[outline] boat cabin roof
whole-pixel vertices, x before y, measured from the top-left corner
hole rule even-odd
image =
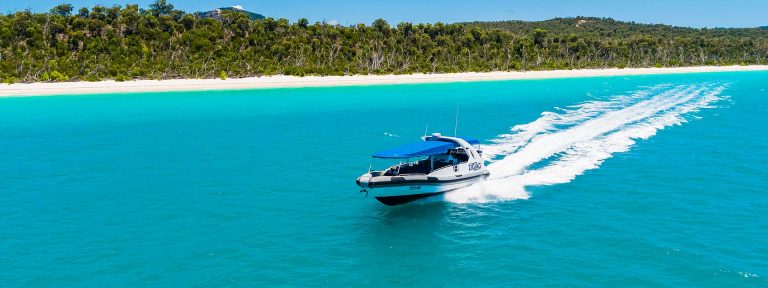
[[[372,157],[376,158],[399,159],[435,155],[447,153],[448,150],[459,146],[459,145],[453,142],[434,140],[431,141],[424,141],[412,143],[374,153]],[[471,144],[479,144],[478,140],[474,138],[464,137],[456,137],[462,139]]]

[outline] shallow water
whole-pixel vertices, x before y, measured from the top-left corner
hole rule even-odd
[[[768,71],[414,85],[16,98],[0,98],[0,271],[2,287],[185,286],[418,286],[548,286],[613,287],[618,286],[765,287],[768,282],[768,206]],[[372,151],[417,140],[426,129],[452,134],[456,105],[460,106],[459,134],[481,138],[492,175],[490,180],[463,190],[400,207],[386,207],[358,192],[353,180],[367,169]]]

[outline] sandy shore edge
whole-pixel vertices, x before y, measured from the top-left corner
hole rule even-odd
[[[163,80],[140,80],[120,82],[111,81],[89,82],[33,83],[0,84],[0,97],[90,94],[177,91],[227,90],[246,89],[339,86],[349,86],[461,82],[531,79],[566,78],[581,77],[614,76],[689,73],[751,71],[761,71],[768,70],[768,65],[751,65],[749,66],[708,66],[665,68],[651,68],[599,69],[512,72],[459,73],[443,74],[378,75],[334,76],[272,76],[229,79],[185,79]]]

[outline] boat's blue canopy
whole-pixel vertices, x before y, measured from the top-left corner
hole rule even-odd
[[[457,137],[466,141],[467,142],[472,145],[476,145],[480,143],[480,141],[478,139],[469,137]]]
[[[378,158],[407,158],[424,156],[447,153],[447,150],[455,147],[454,143],[438,141],[423,141],[404,145],[399,147],[373,153],[373,157]]]
[[[449,149],[459,146],[456,144],[451,142],[435,141],[421,141],[386,150],[373,153],[373,158],[382,158],[397,159],[417,157],[433,155],[446,153]],[[478,139],[470,138],[461,138],[473,145],[479,143]]]

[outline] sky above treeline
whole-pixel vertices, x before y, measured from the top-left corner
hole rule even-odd
[[[634,0],[630,1],[618,0],[478,0],[474,1],[460,0],[380,0],[374,1],[326,0],[169,0],[176,8],[189,12],[211,10],[218,7],[241,6],[246,10],[262,14],[268,17],[288,19],[294,21],[300,18],[306,18],[313,22],[322,21],[344,25],[351,25],[359,23],[369,23],[378,18],[382,18],[392,23],[405,22],[418,23],[515,20],[543,20],[559,17],[590,16],[601,17],[609,17],[620,20],[644,23],[660,23],[678,26],[697,27],[747,27],[768,26],[768,0]],[[0,12],[7,13],[28,9],[34,12],[43,12],[60,3],[71,3],[77,8],[98,5],[110,6],[114,5],[137,4],[146,9],[154,0],[93,0],[59,1],[28,0],[24,1],[2,0],[0,4]]]

